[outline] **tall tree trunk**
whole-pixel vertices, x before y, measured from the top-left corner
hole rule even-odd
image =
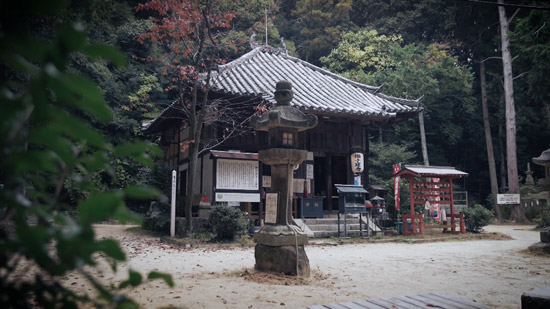
[[[520,193],[518,174],[516,146],[516,118],[513,83],[512,64],[512,59],[510,49],[510,43],[508,35],[509,25],[504,6],[504,0],[498,0],[499,6],[498,5],[501,39],[504,82],[505,101],[506,133],[507,167],[509,193],[516,194]],[[513,219],[517,222],[524,222],[526,218],[523,213],[523,210],[518,203],[517,205],[511,205]]]
[[[194,142],[189,144],[189,154],[188,158],[189,160],[187,172],[187,185],[186,190],[185,213],[186,223],[185,232],[189,234],[193,232],[192,217],[192,210],[194,194],[194,190],[196,171],[196,167],[198,159],[197,157],[198,151],[198,145]]]
[[[500,191],[503,193],[507,191],[506,169],[505,152],[506,154],[505,148],[503,144],[504,135],[502,123],[499,123],[498,128],[498,138],[500,153],[499,157],[500,161],[500,182],[501,186]]]
[[[425,134],[424,117],[423,111],[420,111],[419,116],[418,114],[419,120],[420,132],[421,142],[422,154],[423,158],[423,162],[425,166],[429,166],[429,160],[428,155],[426,138]]]
[[[492,197],[493,208],[499,222],[503,221],[499,206],[497,202],[498,186],[497,179],[493,145],[491,132],[489,119],[487,102],[486,83],[485,66],[485,62],[482,60],[480,63],[480,79],[481,97],[483,118],[485,135],[490,178],[491,193]]]

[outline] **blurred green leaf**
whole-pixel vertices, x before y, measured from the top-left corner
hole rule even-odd
[[[50,15],[58,12],[66,6],[66,1],[62,0],[50,0],[46,1],[40,0],[31,0],[30,2],[32,9],[33,12],[37,12],[37,13]],[[20,2],[26,4],[26,1]]]
[[[81,200],[78,204],[80,223],[91,223],[103,221],[111,217],[117,212],[118,208],[124,208],[123,205],[122,194],[115,192],[101,192],[92,194],[85,200]]]
[[[153,199],[159,197],[162,193],[158,190],[154,188],[135,185],[131,185],[124,188],[124,192],[125,194],[128,198],[137,199]]]
[[[98,242],[98,249],[113,258],[120,261],[124,261],[126,257],[125,253],[122,250],[118,244],[118,242],[112,239],[105,239]]]
[[[84,122],[77,118],[69,115],[66,112],[60,111],[55,115],[55,121],[52,122],[50,126],[51,129],[59,134],[63,134],[72,138],[78,141],[82,141],[87,143],[98,148],[103,149],[106,147],[103,136],[99,133],[93,129]]]
[[[172,288],[174,287],[174,283],[171,275],[169,274],[153,271],[148,274],[148,278],[149,280],[160,279],[164,280],[167,285]]]
[[[135,286],[134,287],[142,283],[142,275],[139,273],[130,269],[129,272],[129,278],[121,283],[119,286],[121,289],[131,285],[131,286]]]
[[[139,142],[135,143],[129,143],[121,145],[115,148],[115,154],[120,157],[130,157],[144,153],[148,148],[149,150],[149,143],[145,142]]]
[[[8,159],[6,166],[14,172],[19,174],[29,172],[39,172],[43,171],[50,172],[54,172],[59,171],[60,166],[58,157],[51,151],[45,150],[31,150],[27,151],[24,151]]]
[[[132,300],[125,297],[121,300],[115,299],[117,300],[115,300],[117,304],[116,307],[118,309],[135,309],[139,308],[138,304]]]
[[[97,44],[93,44],[91,45],[85,46],[82,50],[85,54],[92,58],[97,59],[99,58],[108,59],[112,61],[119,67],[127,65],[126,57],[123,53],[119,51],[116,47],[107,45]]]
[[[90,156],[85,156],[80,159],[80,160],[85,166],[87,170],[91,172],[95,172],[100,170],[104,168],[107,163],[108,165],[109,159],[107,153],[103,151],[96,151]]]
[[[76,74],[61,74],[57,75],[52,73],[49,80],[51,85],[57,96],[58,102],[64,105],[77,107],[89,113],[104,123],[112,120],[112,112],[105,103],[101,89],[94,83],[84,76]]]
[[[58,39],[60,43],[64,49],[61,49],[65,52],[69,52],[74,51],[81,49],[86,41],[86,36],[84,32],[84,28],[82,24],[78,23],[64,23],[59,26],[58,33]]]
[[[152,166],[154,162],[150,156],[145,151],[155,148],[150,146],[152,144],[145,142],[137,142],[139,143],[126,144],[116,147],[115,154],[120,157],[129,157],[147,166]]]
[[[127,207],[119,207],[113,215],[112,217],[117,220],[121,223],[124,224],[128,222],[141,223],[141,217],[129,211]]]

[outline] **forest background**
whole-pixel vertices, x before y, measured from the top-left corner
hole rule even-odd
[[[499,189],[506,191],[505,124],[503,79],[497,6],[463,1],[445,0],[392,1],[346,0],[254,0],[241,2],[230,25],[230,35],[222,41],[232,46],[220,56],[229,62],[250,50],[249,38],[254,34],[256,43],[280,47],[282,37],[290,54],[362,83],[382,85],[384,94],[421,100],[424,111],[430,165],[450,165],[470,174],[460,186],[470,194],[470,198],[491,208],[488,163],[481,108],[480,63],[484,62],[489,115],[495,152]],[[96,123],[111,144],[118,145],[141,139],[154,141],[154,137],[142,135],[141,128],[143,123],[153,118],[178,97],[179,92],[172,76],[166,69],[162,46],[138,38],[156,25],[150,19],[156,11],[135,10],[142,1],[87,0],[69,2],[69,6],[58,16],[32,20],[29,27],[38,37],[49,38],[60,21],[83,21],[91,41],[118,47],[129,59],[126,67],[117,67],[107,60],[99,61],[77,54],[71,56],[69,68],[88,77],[100,87],[106,101],[115,114],[113,120],[106,124]],[[550,85],[546,79],[550,71],[550,5],[545,1],[528,1],[530,6],[538,6],[542,9],[508,7],[513,64],[517,127],[517,154],[520,177],[524,177],[528,162],[547,148],[550,141]],[[371,131],[370,170],[372,183],[390,185],[393,164],[401,162],[409,164],[422,162],[418,119],[412,119],[393,128],[382,127]],[[112,163],[117,178],[98,173],[96,184],[101,187],[122,187],[134,183],[154,184],[163,178],[153,176],[165,172],[162,167],[147,168],[128,160],[116,159]],[[70,199],[76,202],[83,193],[73,184],[77,179],[70,177],[63,183]],[[147,204],[130,202],[129,206],[139,211],[145,211]],[[544,177],[544,169],[532,165],[535,178]]]

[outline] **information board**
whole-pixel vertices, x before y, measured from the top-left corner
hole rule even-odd
[[[216,189],[241,190],[259,190],[259,161],[251,160],[242,160],[218,159],[216,169]]]
[[[497,204],[520,204],[520,194],[497,194]]]

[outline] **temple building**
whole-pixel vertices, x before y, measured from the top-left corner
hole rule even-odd
[[[293,186],[295,205],[299,205],[302,195],[317,197],[319,202],[311,215],[318,216],[338,212],[338,195],[334,184],[354,184],[354,178],[350,153],[363,153],[365,162],[360,182],[366,190],[369,185],[369,131],[390,127],[396,123],[416,116],[421,109],[419,101],[394,97],[383,94],[380,88],[355,82],[287,54],[286,50],[267,46],[259,46],[234,61],[218,66],[214,73],[208,99],[213,104],[224,104],[239,110],[236,121],[245,120],[261,109],[269,110],[275,103],[273,96],[277,82],[285,79],[293,85],[294,98],[290,104],[306,114],[317,115],[318,125],[313,129],[298,133],[291,141],[282,136],[280,143],[293,143],[300,149],[307,150],[307,158],[301,165],[295,166]],[[197,202],[238,206],[252,218],[263,217],[265,194],[271,191],[270,167],[258,161],[258,151],[268,146],[268,133],[245,129],[239,134],[228,133],[215,117],[206,122],[198,163],[196,184]],[[159,135],[167,164],[178,171],[179,203],[183,203],[187,178],[188,160],[185,143],[189,138],[182,111],[175,102],[144,127],[145,133]],[[294,216],[301,216],[299,206],[294,209]]]

